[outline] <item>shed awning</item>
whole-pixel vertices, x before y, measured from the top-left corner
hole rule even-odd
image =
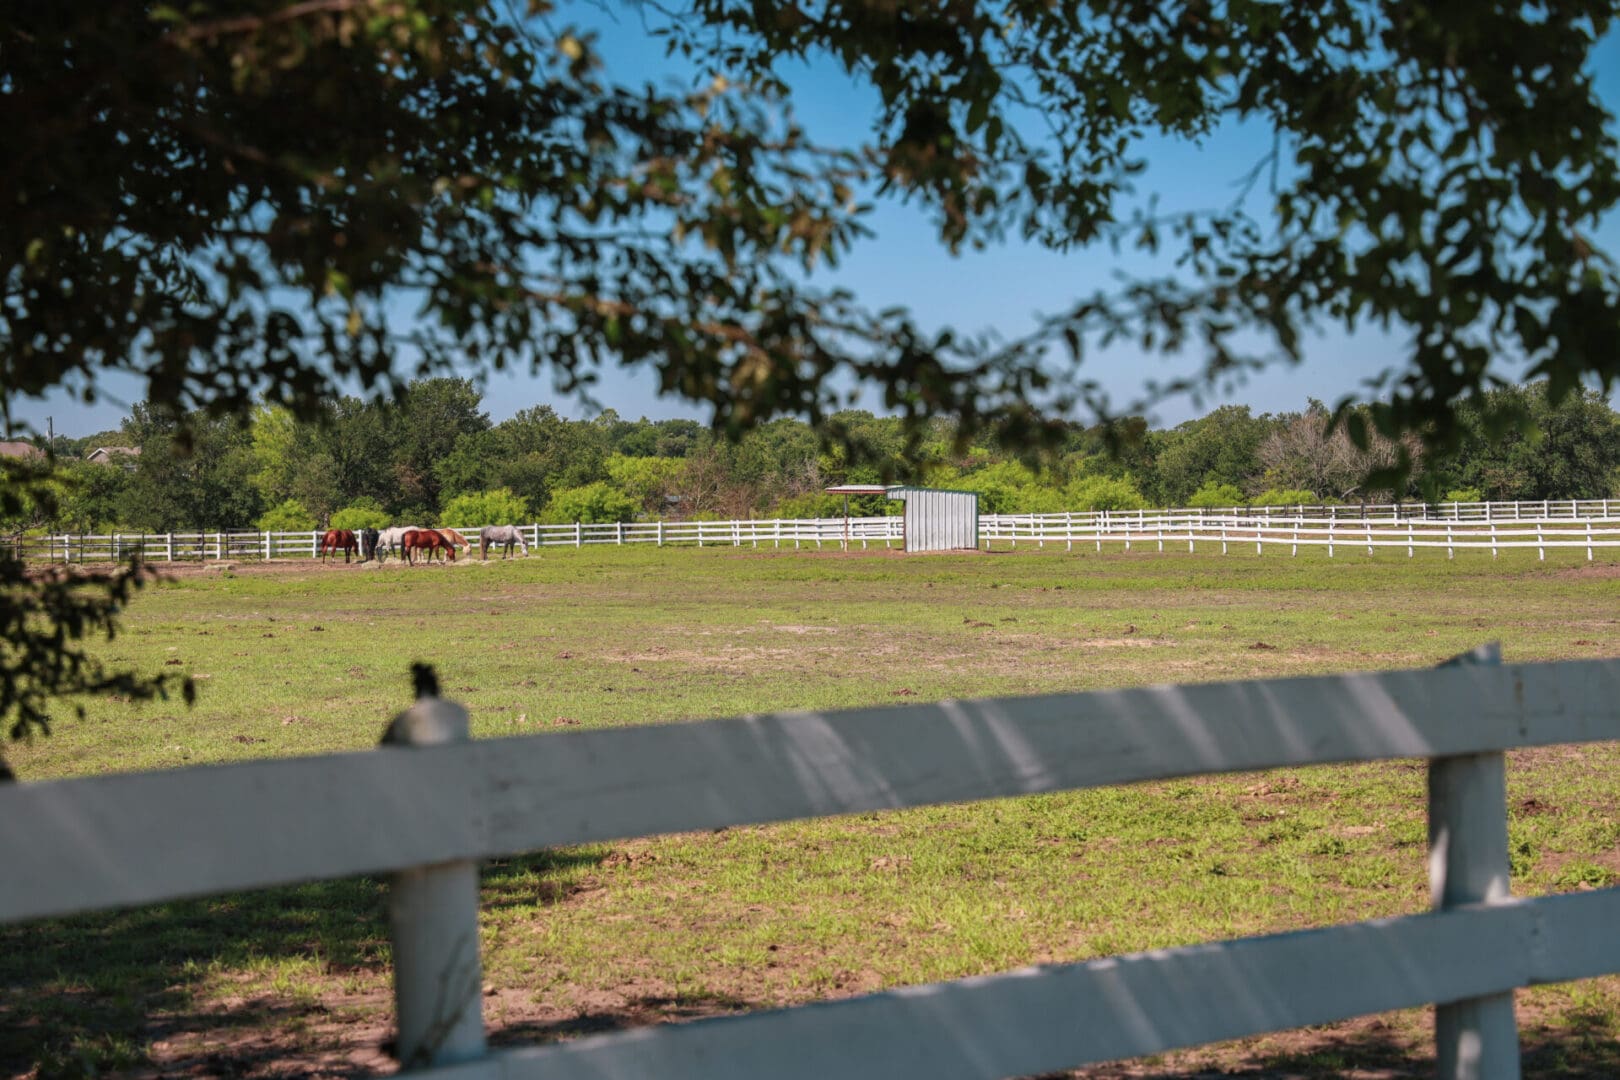
[[[889,490],[888,486],[879,484],[849,484],[828,487],[824,489],[826,493],[833,494],[856,495],[875,494],[886,494]]]

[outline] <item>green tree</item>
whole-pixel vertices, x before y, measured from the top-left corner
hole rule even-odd
[[[1193,508],[1230,508],[1244,505],[1247,501],[1241,489],[1232,484],[1210,480],[1201,485],[1187,501],[1186,506]]]
[[[366,528],[385,529],[392,524],[391,518],[376,500],[369,497],[361,497],[354,502],[332,514],[328,523],[329,527],[335,529],[361,530]]]
[[[523,524],[533,520],[529,502],[506,488],[497,489],[460,495],[446,504],[440,519],[443,524],[452,527],[478,527],[511,524]]]
[[[85,462],[69,462],[62,465],[61,476],[62,489],[57,520],[58,527],[81,532],[100,532],[118,528],[125,523],[125,507],[132,480],[131,473],[119,464],[105,464]]]
[[[605,465],[611,483],[629,497],[644,512],[661,514],[667,509],[667,499],[675,490],[684,462],[679,458],[652,456],[629,456],[615,453],[606,460]]]
[[[636,504],[624,493],[606,482],[599,481],[584,486],[559,490],[553,496],[546,509],[545,520],[551,523],[605,523],[634,521],[637,511]]]
[[[1124,477],[1089,476],[1080,478],[1070,485],[1064,493],[1064,509],[1082,511],[1110,511],[1144,509],[1150,505],[1129,479]]]
[[[1250,500],[1250,504],[1257,507],[1280,506],[1319,505],[1324,501],[1314,492],[1304,489],[1271,488],[1260,493]]]
[[[468,379],[436,378],[414,381],[407,386],[393,418],[396,427],[393,459],[394,477],[405,503],[432,508],[438,505],[442,484],[437,467],[466,437],[481,434],[490,428],[489,416],[480,410],[482,395]]]
[[[1257,458],[1259,447],[1275,426],[1269,416],[1254,417],[1247,406],[1221,406],[1203,417],[1182,424],[1161,436],[1154,462],[1152,495],[1161,506],[1186,506],[1194,492],[1207,483],[1222,484],[1240,488],[1251,483],[1262,471]]]
[[[264,513],[257,520],[255,524],[260,531],[281,532],[313,531],[318,527],[315,517],[305,506],[293,499],[287,499]]]
[[[263,502],[251,480],[256,466],[249,429],[228,418],[211,418],[194,412],[180,420],[170,420],[144,405],[136,406],[125,430],[138,439],[141,451],[127,491],[126,516],[129,525],[148,531],[222,530],[249,527],[263,510]]]
[[[1605,498],[1614,492],[1616,470],[1620,468],[1620,420],[1598,392],[1584,389],[1555,402],[1546,382],[1495,389],[1460,411],[1465,431],[1457,457],[1446,468],[1440,483],[1476,489],[1490,500]]]

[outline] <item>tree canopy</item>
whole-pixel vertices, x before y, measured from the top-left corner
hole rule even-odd
[[[10,145],[0,239],[7,299],[0,320],[5,400],[70,384],[93,396],[108,369],[138,372],[156,409],[245,413],[257,398],[307,415],[349,380],[385,390],[424,370],[526,366],[581,390],[619,364],[653,368],[666,391],[713,404],[718,426],[739,429],[785,413],[818,422],[837,406],[838,375],[882,388],[883,407],[920,420],[949,415],[969,437],[983,427],[1025,452],[1055,438],[1043,421],[1104,403],[1079,362],[1089,347],[1129,335],[1145,349],[1201,352],[1190,381],[1301,353],[1301,333],[1319,323],[1386,325],[1407,341],[1366,421],[1390,437],[1410,429],[1443,446],[1455,430],[1455,408],[1507,361],[1563,392],[1593,376],[1608,386],[1620,363],[1617,275],[1590,232],[1620,196],[1612,118],[1591,86],[1591,50],[1612,14],[1606,2],[1225,4],[882,3],[870,0],[774,5],[717,0],[628,5],[697,75],[690,91],[664,90],[608,67],[566,3],[532,0],[526,12],[468,0],[228,0],[187,5],[142,2],[95,13],[69,5],[8,4],[0,106]],[[940,241],[951,248],[1014,233],[1062,251],[1128,242],[1177,252],[1177,273],[1085,298],[1026,338],[1001,344],[919,329],[902,312],[866,313],[846,295],[810,286],[802,269],[848,250],[874,190],[914,199],[934,212]],[[1200,140],[1232,120],[1259,123],[1276,133],[1263,215],[1245,202],[1167,219],[1144,212],[1133,183],[1148,137]],[[793,121],[787,66],[805,60],[838,64],[880,102],[860,145],[816,147]]]

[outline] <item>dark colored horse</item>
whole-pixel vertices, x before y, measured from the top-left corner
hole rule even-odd
[[[431,562],[436,551],[444,551],[452,563],[456,557],[456,546],[452,541],[437,531],[429,529],[409,530],[401,538],[401,550],[408,564],[413,563],[413,552],[423,551],[427,560]]]
[[[481,558],[487,561],[487,553],[491,546],[498,547],[504,544],[504,557],[510,558],[514,546],[520,548],[523,554],[527,556],[527,546],[521,530],[513,525],[484,527],[480,532],[480,544]]]
[[[334,555],[341,549],[345,556],[345,563],[349,563],[352,555],[359,553],[359,544],[353,530],[333,529],[327,530],[321,542],[320,557],[323,562],[328,553]]]
[[[377,557],[377,552],[380,534],[376,528],[365,528],[358,533],[361,547],[362,562],[368,562]]]

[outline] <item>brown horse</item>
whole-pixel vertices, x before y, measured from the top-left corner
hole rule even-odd
[[[345,563],[349,563],[352,555],[358,554],[360,550],[359,542],[353,530],[334,529],[326,531],[320,545],[320,557],[323,562],[328,553],[334,555],[341,549],[345,556]]]
[[[413,563],[412,552],[423,551],[427,561],[431,562],[435,551],[445,551],[450,561],[455,561],[456,555],[455,544],[436,530],[425,529],[407,531],[401,539],[401,550],[408,564]]]

